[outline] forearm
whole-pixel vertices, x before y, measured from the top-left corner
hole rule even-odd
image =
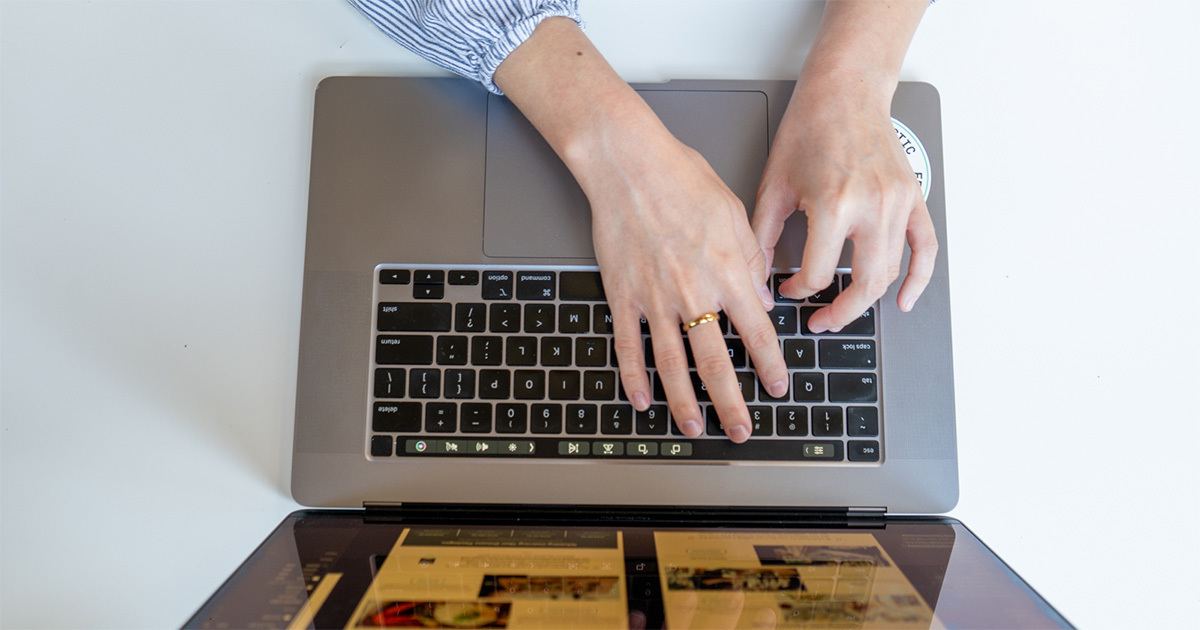
[[[880,100],[882,105],[888,105],[898,81],[903,60],[920,21],[928,4],[928,0],[830,0],[826,6],[819,31],[801,73],[800,85],[812,84],[864,91]]]
[[[669,135],[665,128],[641,98],[616,73],[573,21],[560,18],[550,18],[542,22],[530,37],[501,64],[495,74],[495,82],[535,126],[572,172],[586,192],[597,184],[599,166],[623,166],[612,161],[614,157],[636,154],[635,139]]]

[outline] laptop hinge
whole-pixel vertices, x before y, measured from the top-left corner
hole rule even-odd
[[[366,520],[432,524],[529,525],[582,525],[760,527],[860,527],[883,526],[887,508],[862,507],[842,508],[684,506],[629,506],[599,505],[577,506],[547,505],[416,503],[364,502]]]

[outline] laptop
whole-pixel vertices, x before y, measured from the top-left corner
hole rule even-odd
[[[931,516],[953,508],[958,492],[939,98],[929,84],[901,83],[893,100],[893,123],[928,203],[940,244],[935,274],[913,312],[899,313],[893,288],[857,320],[836,333],[812,334],[806,319],[849,284],[849,242],[833,285],[804,301],[777,298],[771,313],[791,375],[789,395],[774,399],[759,385],[734,328],[720,321],[754,428],[748,443],[729,442],[697,376],[694,382],[707,425],[703,436],[688,439],[676,430],[653,366],[652,340],[644,336],[655,397],[649,411],[635,411],[620,389],[602,278],[595,265],[587,200],[563,164],[511,103],[464,79],[333,76],[321,82],[316,94],[291,491],[299,503],[321,509],[293,513],[186,625],[193,627],[948,627],[981,625],[1069,627],[1068,623],[956,520]],[[675,136],[700,152],[749,209],[771,144],[795,83],[787,81],[676,81],[634,86]],[[806,233],[802,215],[789,220],[774,260],[773,288],[799,268]]]

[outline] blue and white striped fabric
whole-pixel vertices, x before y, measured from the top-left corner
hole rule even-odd
[[[481,83],[492,92],[502,93],[493,81],[493,74],[507,55],[528,38],[543,19],[557,16],[568,17],[582,25],[578,12],[578,0],[348,0],[385,33],[402,46],[441,67]]]

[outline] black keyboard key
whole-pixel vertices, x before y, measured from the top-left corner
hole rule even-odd
[[[394,336],[379,335],[376,342],[376,363],[383,365],[431,365],[433,361],[433,337],[424,335]]]
[[[448,273],[448,281],[450,285],[468,286],[477,285],[479,282],[479,272],[472,270],[453,270]]]
[[[819,341],[819,361],[822,368],[863,368],[870,369],[876,367],[876,356],[874,340],[864,339],[856,340],[823,339]]]
[[[377,330],[384,332],[449,332],[451,323],[451,305],[447,303],[403,303],[381,302],[377,316]]]
[[[828,377],[829,385],[829,401],[834,402],[876,402],[877,396],[876,378],[874,374],[868,373],[830,373]]]
[[[537,338],[533,337],[510,337],[507,341],[505,356],[505,364],[511,366],[532,366],[537,364]]]
[[[728,353],[735,368],[745,368],[747,364],[747,356],[744,344],[739,338],[727,338],[725,340]]]
[[[513,276],[512,272],[506,271],[484,271],[481,292],[483,299],[488,300],[507,300],[512,299],[513,293]]]
[[[785,297],[779,292],[779,287],[783,282],[792,277],[793,274],[775,274],[772,280],[774,301],[778,303],[796,303],[803,302],[803,300],[798,300]]]
[[[877,437],[879,434],[879,428],[878,409],[871,407],[848,407],[846,411],[847,419],[847,434],[853,437]]]
[[[524,312],[524,331],[527,333],[553,333],[555,325],[555,308],[553,304],[526,304]]]
[[[508,399],[510,396],[510,384],[511,374],[506,370],[492,370],[486,369],[479,372],[479,398],[484,399]]]
[[[463,399],[474,398],[475,394],[475,371],[466,369],[449,369],[445,371],[444,380],[443,394],[445,398],[454,399]]]
[[[516,404],[506,403],[497,405],[495,419],[497,433],[525,433],[527,424],[527,409],[525,404]]]
[[[575,348],[575,359],[576,365],[583,367],[603,367],[607,365],[608,360],[607,339],[598,337],[581,337],[576,339]]]
[[[502,337],[485,336],[473,338],[471,344],[471,361],[472,365],[494,366],[501,364],[502,354]]]
[[[495,333],[519,332],[521,323],[521,308],[519,304],[491,304],[489,311],[489,331]]]
[[[602,280],[599,272],[591,271],[564,271],[559,274],[559,289],[560,299],[564,301],[604,301],[605,297]]]
[[[657,402],[666,402],[667,398],[665,392],[665,388],[660,375],[656,372],[653,376],[652,380],[653,400]]]
[[[831,437],[840,437],[843,433],[843,410],[839,407],[814,407],[812,410],[812,436]]]
[[[750,402],[754,401],[756,382],[755,374],[751,372],[744,372],[740,371],[735,373],[738,385],[745,402]]]
[[[571,365],[572,347],[572,343],[569,338],[559,337],[543,337],[541,343],[541,365],[546,366],[566,366]]]
[[[668,431],[668,427],[669,419],[666,405],[652,405],[645,411],[639,411],[636,415],[636,427],[638,435],[666,435]]]
[[[409,377],[409,396],[412,398],[436,398],[440,397],[440,371],[436,369],[411,369]]]
[[[612,371],[601,371],[589,370],[583,374],[583,396],[584,400],[609,401],[615,399],[617,384],[617,373]]]
[[[813,340],[809,339],[786,339],[783,345],[783,352],[786,365],[790,368],[795,369],[816,368],[816,346]]]
[[[847,444],[847,459],[850,461],[857,461],[874,462],[879,461],[880,455],[880,449],[877,441],[869,440],[849,440]]]
[[[405,394],[405,370],[401,368],[376,368],[374,375],[374,394],[376,398],[403,398]]]
[[[549,301],[555,299],[555,273],[551,271],[517,271],[516,276],[516,293],[517,299],[526,301],[541,300]]]
[[[413,289],[413,295],[414,299],[429,300],[442,299],[444,296],[444,284],[414,284]]]
[[[593,332],[597,334],[610,334],[613,332],[612,325],[612,316],[610,308],[606,305],[595,305],[592,312]]]
[[[792,390],[793,394],[793,400],[797,402],[825,402],[825,390],[824,375],[820,373],[794,373]]]
[[[570,371],[554,370],[549,373],[549,398],[552,400],[577,400],[580,396],[580,373],[576,371]]]
[[[772,407],[764,406],[750,405],[748,409],[751,421],[751,436],[769,436],[773,435],[774,416]]]
[[[546,396],[545,381],[546,373],[541,370],[516,370],[513,376],[513,398],[520,400],[543,400]]]
[[[697,401],[700,402],[712,402],[707,389],[707,386],[701,379],[697,372],[692,371],[690,374]]]
[[[784,336],[794,335],[798,332],[797,312],[795,307],[787,305],[779,305],[772,309],[768,314],[775,328],[777,335]]]
[[[378,435],[374,435],[371,439],[370,447],[371,455],[375,457],[387,457],[393,455],[393,440],[391,436]]]
[[[440,365],[466,365],[468,358],[468,339],[464,336],[440,336],[437,340],[437,363]]]
[[[706,426],[705,431],[706,435],[711,436],[724,436],[725,432],[715,408],[713,407],[707,407],[705,411]]]
[[[566,414],[566,433],[571,434],[583,434],[592,435],[596,434],[598,427],[598,411],[596,405],[584,404],[567,405]]]
[[[530,422],[531,432],[535,434],[558,434],[562,432],[562,406],[558,404],[536,404],[531,407]]]
[[[413,272],[413,280],[414,284],[437,285],[444,284],[445,280],[445,273],[440,270],[417,270]]]
[[[421,431],[421,404],[416,402],[378,402],[374,405],[372,420],[372,429],[377,432],[400,432],[415,433]]]
[[[426,404],[425,425],[425,431],[431,433],[448,433],[455,432],[457,428],[457,409],[455,403],[446,403],[432,402]]]
[[[820,303],[824,304],[833,302],[839,293],[838,279],[835,277],[829,286],[814,294],[808,298],[810,303]]]
[[[857,318],[845,326],[838,332],[827,331],[822,333],[813,333],[808,327],[809,318],[819,309],[816,307],[802,307],[801,312],[801,332],[805,335],[860,335],[873,336],[875,332],[875,310],[873,306]]]
[[[486,328],[486,323],[485,319],[486,309],[484,304],[476,303],[461,303],[456,306],[455,319],[455,330],[458,332],[483,332]]]
[[[492,426],[492,418],[491,414],[492,408],[490,403],[463,403],[461,413],[460,423],[462,432],[467,433],[487,433],[491,432]]]
[[[563,333],[585,333],[590,332],[590,324],[589,317],[591,309],[586,305],[564,304],[559,307],[559,331]]]
[[[411,274],[409,270],[405,269],[400,270],[394,269],[381,269],[379,273],[379,282],[382,284],[395,284],[402,285],[409,284]]]
[[[610,404],[601,406],[601,423],[600,430],[603,435],[631,435],[633,430],[633,407],[629,405]]]
[[[799,406],[780,406],[775,409],[776,415],[776,429],[777,435],[786,437],[803,436],[807,436],[807,408]]]

